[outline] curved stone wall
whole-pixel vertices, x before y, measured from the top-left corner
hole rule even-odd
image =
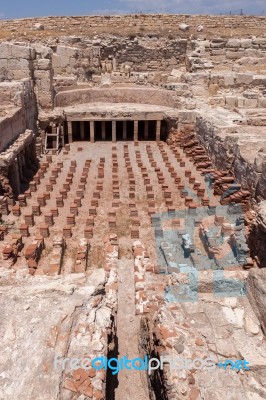
[[[64,107],[76,104],[81,104],[93,102],[128,103],[154,104],[169,107],[177,107],[177,102],[169,91],[155,88],[126,88],[120,87],[118,88],[111,88],[99,89],[95,88],[91,89],[79,89],[60,92],[56,95],[55,102],[55,107]]]

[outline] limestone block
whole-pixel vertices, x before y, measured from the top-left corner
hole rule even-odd
[[[52,108],[53,104],[51,96],[51,93],[47,92],[38,92],[37,94],[37,98],[39,106],[42,108]]]
[[[68,86],[76,85],[77,81],[77,77],[69,76],[55,76],[57,77],[53,77],[53,82],[55,89],[63,87]]]
[[[224,75],[224,86],[226,87],[233,86],[235,82],[235,75],[231,74],[229,75]]]
[[[237,106],[240,108],[244,108],[244,98],[242,97],[238,97]]]
[[[220,106],[224,106],[225,104],[225,98],[221,96],[217,96],[210,98],[209,104],[210,103],[212,105]]]
[[[250,99],[258,99],[259,95],[258,93],[247,90],[243,92],[243,97]]]
[[[264,75],[254,75],[253,78],[253,85],[257,86],[258,85],[266,86],[266,76]]]
[[[209,92],[211,96],[216,95],[219,89],[219,85],[217,84],[210,84],[209,87]]]
[[[201,46],[204,46],[206,48],[210,48],[211,44],[209,40],[204,40],[199,42]]]
[[[11,95],[10,91],[5,88],[4,89],[1,85],[0,87],[0,103],[4,104],[8,104],[11,100]]]
[[[50,79],[45,79],[41,80],[38,80],[39,83],[38,88],[41,90],[46,91],[48,92],[52,90],[52,80]]]
[[[258,57],[259,52],[258,51],[258,50],[250,48],[248,49],[246,49],[244,54],[246,58],[247,57]]]
[[[53,54],[52,59],[52,64],[55,69],[62,68],[66,68],[69,64],[69,57],[62,56],[56,55],[58,54]]]
[[[258,100],[256,99],[245,99],[244,102],[245,107],[248,108],[256,108],[258,104]]]
[[[213,48],[218,49],[223,48],[225,47],[225,43],[223,42],[213,42],[212,40],[210,47]]]
[[[51,61],[48,59],[39,59],[37,63],[38,69],[41,70],[49,70],[51,67]]]
[[[34,29],[39,31],[44,30],[44,25],[40,24],[41,23],[38,23],[34,24]]]
[[[28,70],[15,70],[12,72],[13,78],[14,80],[18,80],[28,78],[30,77],[30,71]]]
[[[242,49],[243,48],[250,48],[252,45],[252,39],[241,39],[240,41]]]
[[[263,108],[266,108],[266,97],[262,97],[264,98],[259,98],[258,103],[258,107],[261,108],[259,107]]]
[[[243,53],[230,51],[226,51],[226,58],[229,59],[235,60],[241,58],[243,55]]]
[[[225,59],[225,55],[212,55],[211,58],[212,62],[216,64],[217,65],[221,63],[224,63]]]
[[[34,71],[34,75],[35,79],[45,80],[49,80],[51,76],[50,71],[39,70],[35,70],[37,71]]]
[[[0,69],[5,68],[6,69],[8,65],[7,60],[8,59],[1,59],[0,57]]]
[[[33,45],[35,50],[37,54],[37,55],[41,55],[42,58],[50,58],[53,52],[51,48],[47,46],[45,46],[38,44],[32,44],[32,47]]]
[[[24,59],[28,60],[32,58],[32,55],[30,47],[14,45],[11,45],[11,52],[12,58]]]
[[[239,39],[236,39],[232,38],[234,39],[230,39],[227,41],[227,45],[226,46],[230,48],[230,47],[235,48],[241,47],[240,46],[241,43]]]
[[[70,57],[69,60],[69,66],[70,68],[74,68],[76,64],[76,59],[72,57]]]
[[[11,57],[11,45],[8,43],[1,43],[0,46],[0,59],[9,59],[7,58]]]
[[[14,70],[25,70],[29,71],[31,69],[31,65],[28,60],[24,59],[18,59],[20,60],[15,59],[11,58],[13,59],[8,59],[7,64],[9,69],[13,71]]]
[[[265,46],[266,44],[266,38],[261,37],[256,37],[258,38],[254,38],[252,41],[253,44],[256,45],[261,45]]]
[[[211,74],[210,79],[210,84],[218,84],[220,76],[215,74]]]
[[[75,58],[77,56],[78,50],[77,48],[64,46],[59,45],[58,47],[57,45],[57,49],[56,53],[58,56],[68,58],[73,57]]]
[[[226,54],[226,50],[224,49],[212,49],[211,51],[211,55],[216,56],[224,55]]]
[[[184,71],[175,69],[174,68],[171,72],[171,76],[172,76],[176,78],[180,79],[181,77],[184,73]]]
[[[236,84],[243,84],[247,85],[251,84],[253,80],[253,75],[251,74],[239,73],[237,74],[236,75]]]
[[[226,96],[225,98],[225,102],[228,107],[233,108],[236,106],[237,102],[237,97],[231,96]]]
[[[188,31],[190,27],[188,24],[184,23],[183,23],[179,25],[179,30],[184,31]]]

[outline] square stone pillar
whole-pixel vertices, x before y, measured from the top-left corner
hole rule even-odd
[[[93,143],[94,143],[95,139],[95,125],[94,121],[90,121],[90,142]]]
[[[127,121],[123,121],[123,140],[127,140]]]
[[[10,182],[10,184],[13,190],[13,192],[16,198],[20,193],[20,172],[23,173],[21,172],[23,171],[19,171],[18,159],[16,158],[9,168]]]
[[[138,141],[138,121],[134,121],[134,141]]]
[[[23,178],[23,163],[21,155],[21,153],[18,153],[16,159],[15,163],[17,164],[17,167],[16,167],[18,171],[19,176],[19,180],[22,180]]]
[[[114,142],[115,144],[116,140],[116,121],[112,121],[112,142]]]
[[[116,58],[113,58],[112,62],[113,72],[116,72],[117,70],[117,63]]]
[[[149,121],[145,121],[144,124],[144,140],[148,140],[148,125]]]
[[[106,122],[104,121],[102,121],[102,140],[105,140],[106,138]]]
[[[60,133],[61,143],[64,148],[65,143],[64,130],[64,126],[62,126],[64,125],[60,126]]]
[[[73,136],[72,125],[72,121],[69,121],[67,122],[68,126],[68,142],[71,143],[73,142]]]
[[[160,141],[161,125],[161,121],[156,121],[156,141]]]
[[[84,121],[80,121],[80,136],[81,140],[84,140],[85,138],[85,132]]]

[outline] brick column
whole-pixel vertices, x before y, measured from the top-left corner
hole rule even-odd
[[[116,121],[112,121],[112,142],[116,142]]]
[[[84,122],[85,121],[80,121],[80,136],[81,140],[84,140],[85,138]]]
[[[161,120],[157,121],[156,122],[156,141],[160,141],[161,124]]]
[[[68,126],[68,142],[71,143],[73,142],[73,136],[72,125],[72,121],[69,121],[67,122]]]
[[[148,125],[149,121],[145,121],[144,124],[144,140],[148,140]]]
[[[123,140],[127,140],[127,121],[123,121]]]
[[[105,140],[106,138],[106,122],[104,121],[102,121],[102,140]]]
[[[134,121],[134,141],[138,141],[138,121]]]
[[[95,125],[94,121],[90,121],[90,142],[93,143],[94,143],[95,139]]]

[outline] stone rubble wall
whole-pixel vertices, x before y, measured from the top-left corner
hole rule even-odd
[[[235,108],[248,108],[246,109],[262,108],[266,108],[266,91],[265,93],[266,78],[264,75],[260,75],[249,73],[227,72],[223,73],[213,72],[204,72],[185,73],[180,77],[181,81],[190,86],[191,93],[197,97],[203,96],[208,99],[208,103],[213,106],[219,106],[228,108],[233,110]]]
[[[33,66],[32,61],[35,55],[33,49],[27,45],[21,46],[9,43],[1,43],[0,48],[0,68],[1,74],[4,78],[4,80],[19,80],[25,78],[32,78],[32,74]]]
[[[201,70],[210,70],[214,68],[214,66],[218,64],[226,67],[231,66],[236,70],[236,68],[240,68],[241,65],[254,64],[254,59],[259,60],[263,65],[266,52],[266,40],[265,36],[255,35],[250,38],[240,38],[235,34],[235,38],[218,37],[214,36],[206,38],[205,34],[195,40],[192,39],[190,43],[191,51],[187,54],[186,61],[187,70],[190,72],[195,72]]]
[[[195,129],[199,139],[206,149],[217,168],[231,171],[241,185],[249,190],[254,196],[258,197],[265,198],[266,194],[266,165],[264,161],[265,153],[263,152],[258,152],[253,164],[244,159],[238,142],[241,137],[241,130],[238,137],[232,137],[229,130],[233,131],[234,127],[225,127],[219,128],[210,120],[205,116],[199,116],[196,118]],[[240,128],[235,124],[235,130]],[[228,135],[223,134],[228,131]]]
[[[88,26],[97,28],[101,27],[120,31],[124,28],[133,27],[155,29],[176,26],[182,23],[186,23],[193,27],[197,27],[198,25],[202,25],[208,29],[233,29],[245,27],[246,30],[266,27],[266,16],[223,16],[167,14],[133,14],[129,15],[97,16],[82,16],[60,17],[54,17],[34,18],[11,20],[6,20],[0,21],[0,25],[1,29],[14,29],[18,28],[31,29],[36,24],[44,25],[46,30],[75,29]]]
[[[19,81],[5,82],[0,82],[0,103],[5,111],[0,112],[0,128],[1,132],[0,145],[0,151],[2,151],[22,133],[27,129],[36,131],[37,107],[34,90],[33,81],[28,78],[26,78]]]
[[[222,62],[239,59],[243,57],[261,57],[265,56],[266,52],[266,37],[240,38],[229,38],[231,39],[217,37],[210,40],[199,40],[192,42],[192,46],[196,52],[205,52],[209,55],[211,60],[216,61]],[[197,54],[193,53],[192,55],[196,56]]]
[[[74,74],[81,81],[87,81],[95,73],[99,74],[102,70],[108,73],[113,72],[124,73],[131,70],[138,72],[149,71],[171,70],[175,67],[179,66],[184,63],[187,47],[187,40],[179,38],[172,39],[153,37],[138,38],[134,36],[128,37],[112,37],[93,39],[84,39],[80,42],[74,43],[70,43],[65,39],[57,45],[52,57],[52,62],[55,76]]]

